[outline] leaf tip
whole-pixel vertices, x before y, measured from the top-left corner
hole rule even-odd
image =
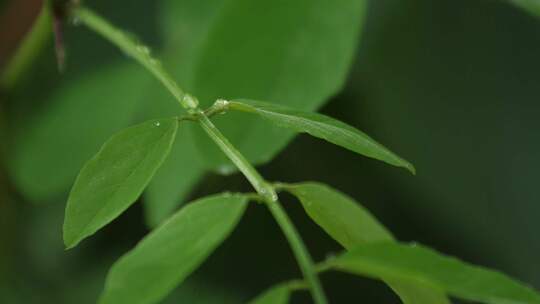
[[[67,243],[69,242],[64,241],[64,250],[67,251],[73,249],[77,244],[78,243],[71,242]]]
[[[83,237],[75,235],[72,232],[71,234],[68,228],[67,230],[65,225],[64,224],[63,233],[63,240],[64,246],[66,251],[71,249],[75,247],[80,243],[83,238]]]
[[[414,176],[416,176],[417,172],[415,167],[412,164],[408,163],[406,165],[406,169]]]
[[[400,158],[400,159],[399,163],[393,164],[395,165],[403,168],[410,172],[412,175],[416,176],[417,172],[415,166],[407,160]]]
[[[77,246],[77,244],[81,241],[71,238],[64,233],[63,242],[64,240],[64,246],[66,251],[71,249]]]

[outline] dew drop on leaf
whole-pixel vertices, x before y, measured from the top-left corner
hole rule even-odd
[[[150,63],[154,66],[160,68],[161,68],[161,64],[160,61],[157,60],[153,58],[151,60],[150,58]]]
[[[150,55],[150,49],[147,47],[143,45],[138,45],[136,48],[138,52],[140,52],[142,54],[147,56]]]

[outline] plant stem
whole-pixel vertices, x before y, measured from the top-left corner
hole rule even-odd
[[[28,68],[37,56],[52,32],[51,28],[52,20],[52,15],[50,6],[48,1],[44,1],[43,6],[31,29],[25,37],[0,77],[0,84],[3,89],[10,89],[15,85],[22,75]]]
[[[267,205],[278,224],[286,237],[305,278],[314,299],[315,303],[322,304],[328,303],[317,274],[315,270],[313,261],[309,253],[298,232],[289,217],[284,210],[278,200],[271,202],[267,202]]]
[[[219,100],[209,112],[205,113],[198,106],[197,99],[188,94],[184,93],[156,59],[152,57],[148,48],[91,11],[84,8],[76,8],[71,12],[73,17],[78,19],[91,29],[100,34],[146,68],[163,83],[163,84],[190,113],[193,117],[197,117],[199,124],[248,180],[267,205],[287,239],[290,245],[313,296],[315,303],[320,304],[326,304],[327,301],[315,270],[313,261],[295,227],[277,200],[277,195],[273,186],[265,180],[249,162],[228,140],[217,128],[207,116],[226,110],[228,101]]]
[[[206,115],[202,114],[200,115],[199,122],[201,126],[211,138],[220,148],[234,164],[245,176],[259,194],[265,198],[265,201],[276,201],[277,196],[272,186],[264,180],[264,179],[258,172],[232,144],[228,140],[215,126]]]
[[[71,11],[72,17],[73,18],[82,22],[91,29],[105,38],[124,52],[124,53],[133,58],[153,74],[162,83],[184,108],[188,109],[196,109],[198,105],[193,98],[185,98],[186,94],[180,88],[173,79],[164,69],[159,61],[152,56],[150,49],[141,43],[131,35],[115,27],[107,21],[90,10],[85,8],[78,7]]]
[[[322,287],[314,268],[314,264],[310,255],[300,236],[289,217],[286,213],[277,199],[277,195],[274,189],[245,158],[223,135],[208,118],[203,113],[199,120],[200,124],[207,133],[246,177],[250,182],[258,193],[264,198],[267,206],[286,237],[312,293],[315,303],[319,304],[323,304],[327,303]]]

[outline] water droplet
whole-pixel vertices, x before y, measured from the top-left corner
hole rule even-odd
[[[278,200],[278,198],[277,194],[273,191],[272,191],[270,199],[274,202]]]
[[[222,107],[227,107],[229,105],[229,101],[224,99],[217,99],[215,102],[215,106]]]
[[[265,186],[263,186],[259,191],[260,195],[265,197],[267,200],[269,197],[270,201],[274,202],[278,200],[278,197],[276,193],[272,188],[268,188]]]
[[[142,53],[142,54],[147,56],[150,55],[151,52],[149,48],[143,45],[137,45],[137,47],[136,48],[138,52]]]
[[[189,94],[185,94],[183,98],[184,103],[186,103],[188,107],[193,109],[198,107],[199,103],[199,102],[196,98]]]
[[[156,122],[153,124],[157,127],[158,127],[162,124],[160,122]]]

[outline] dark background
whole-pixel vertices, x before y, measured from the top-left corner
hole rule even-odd
[[[324,182],[350,195],[366,206],[402,241],[417,241],[474,263],[498,269],[540,289],[540,197],[537,184],[540,179],[540,82],[540,20],[502,1],[473,0],[377,0],[370,2],[367,23],[345,89],[324,106],[321,111],[360,128],[414,163],[419,173],[415,176],[305,136],[300,136],[270,163],[260,168],[270,180],[294,181],[313,180]],[[111,263],[146,234],[141,205],[137,204],[112,224],[74,250],[64,251],[61,239],[61,229],[67,192],[52,201],[33,203],[3,174],[0,181],[0,303],[94,303],[101,289]],[[254,204],[229,240],[169,298],[167,303],[238,303],[250,298],[273,283],[300,276],[285,240],[267,210]],[[105,65],[124,60],[112,46],[83,29],[70,29],[67,34],[69,57],[67,72],[61,76],[56,72],[52,45],[48,46],[31,71],[31,75],[18,90],[2,96],[3,120],[8,127],[3,130],[2,150],[9,150],[10,139],[28,116],[38,116],[46,106],[41,99],[70,78],[82,75],[94,65]],[[89,3],[95,9],[138,35],[156,49],[163,43],[157,34],[160,1],[114,1],[96,0]],[[323,282],[332,303],[382,303],[398,303],[397,298],[381,283],[342,274],[323,274]],[[5,62],[17,41],[17,33],[24,33],[40,1],[0,1],[0,62]],[[340,247],[309,221],[292,197],[284,196],[283,202],[317,260],[340,251]],[[241,176],[225,177],[209,174],[189,196],[196,197],[225,189],[250,190]],[[294,296],[294,303],[310,303],[305,293]]]

